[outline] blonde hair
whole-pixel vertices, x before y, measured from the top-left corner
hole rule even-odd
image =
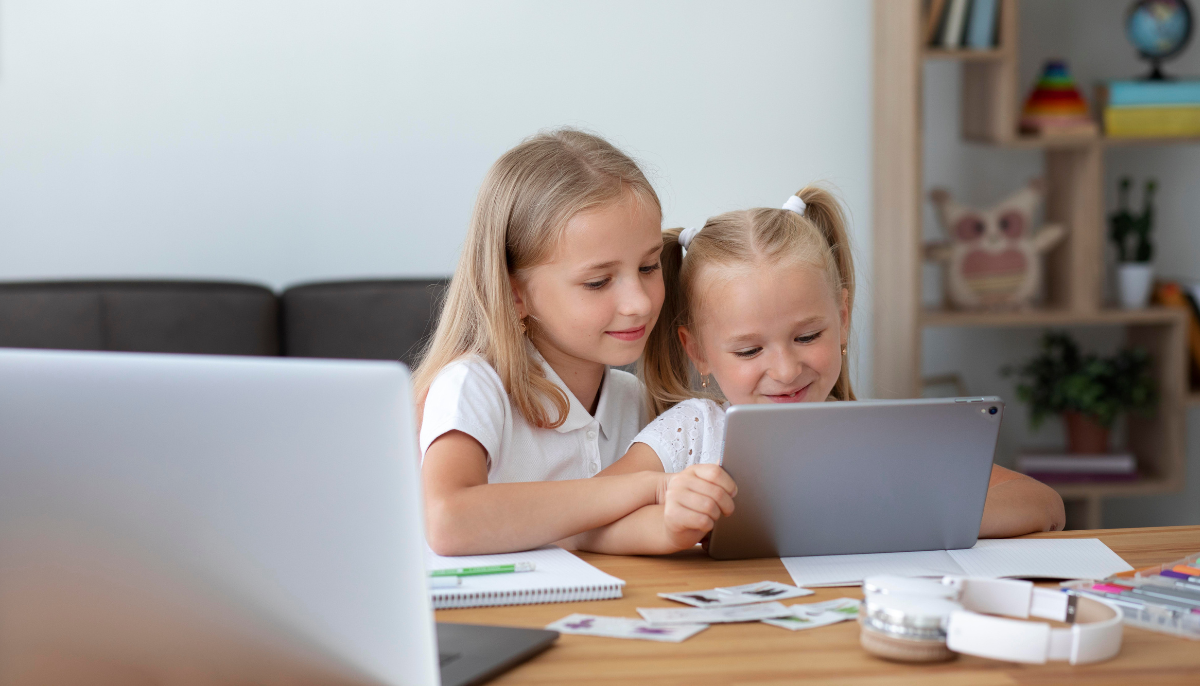
[[[462,357],[476,355],[486,360],[498,373],[513,405],[533,426],[553,429],[566,420],[570,405],[566,395],[546,377],[524,333],[512,292],[510,276],[520,277],[523,271],[547,261],[557,245],[568,221],[577,214],[621,199],[631,192],[638,200],[651,203],[661,215],[659,199],[635,161],[597,135],[571,129],[561,129],[534,135],[502,155],[489,170],[480,188],[459,262],[449,286],[437,328],[422,354],[414,378],[419,420],[430,385],[443,367]]]
[[[657,416],[677,403],[698,395],[693,389],[689,360],[677,333],[678,326],[694,329],[698,274],[708,267],[786,261],[812,265],[822,270],[835,297],[845,288],[848,312],[852,312],[855,289],[853,261],[842,207],[831,193],[819,187],[809,186],[796,193],[806,204],[803,216],[789,210],[762,208],[731,212],[710,218],[692,239],[684,259],[679,241],[680,228],[663,231],[662,268],[667,293],[656,327],[650,332],[640,370],[646,385],[647,400],[651,416]],[[848,356],[843,356],[840,375],[828,398],[834,400],[855,400],[848,371]]]

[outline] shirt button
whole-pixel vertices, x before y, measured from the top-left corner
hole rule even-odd
[[[586,435],[588,439],[592,439],[592,440],[596,439],[597,435],[598,434],[594,431],[588,431]]]
[[[590,472],[593,476],[597,474],[599,470],[599,465],[593,462],[589,467]]]

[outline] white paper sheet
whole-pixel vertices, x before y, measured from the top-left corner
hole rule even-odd
[[[949,555],[960,565],[967,576],[1042,578],[1063,579],[1102,578],[1133,568],[1098,539],[996,539],[980,540],[972,549],[949,551]]]
[[[781,558],[796,586],[856,586],[866,577],[878,574],[891,574],[905,576],[941,576],[949,574],[994,578],[1007,577],[1034,578],[1101,578],[1132,568],[1098,539],[991,539],[978,541],[972,549],[957,550]]]
[[[872,575],[889,574],[904,576],[940,576],[950,574],[962,574],[962,567],[944,550],[932,551],[797,557],[782,558],[783,563],[797,586],[809,587],[858,585],[862,579]]]

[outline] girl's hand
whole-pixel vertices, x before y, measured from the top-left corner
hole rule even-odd
[[[737,492],[736,485],[730,476],[720,466],[703,464],[690,466],[682,472],[672,475],[666,482],[659,501],[664,506],[663,517],[667,538],[679,549],[690,548],[702,539],[714,528],[716,520],[720,517],[730,515],[734,510],[733,498]]]

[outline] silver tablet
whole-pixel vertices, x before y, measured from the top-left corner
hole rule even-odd
[[[717,559],[871,553],[970,548],[977,540],[1004,404],[996,397],[733,406],[728,412],[723,466],[738,484],[735,513],[718,521],[710,541],[709,554]]]

